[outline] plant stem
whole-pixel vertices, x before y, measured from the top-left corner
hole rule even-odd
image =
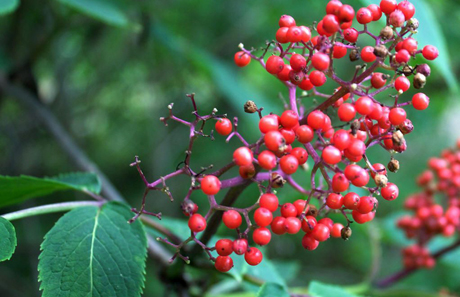
[[[51,204],[34,207],[17,211],[2,215],[2,217],[10,221],[24,218],[32,216],[45,214],[59,212],[68,211],[79,207],[90,206],[101,206],[104,202],[90,201],[81,201],[77,202],[67,202]]]

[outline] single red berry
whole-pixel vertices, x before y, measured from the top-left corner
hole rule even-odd
[[[302,40],[302,31],[299,27],[295,26],[291,26],[293,27],[289,27],[289,29],[287,32],[286,36],[289,42],[294,42],[292,43],[299,42]]]
[[[249,179],[254,177],[256,173],[256,172],[255,168],[253,164],[251,164],[247,166],[240,166],[239,169],[239,175],[244,179]]]
[[[309,28],[305,26],[299,26],[299,27],[301,31],[301,42],[305,42],[305,43],[309,41],[311,37],[311,33],[310,28]]]
[[[275,152],[280,151],[278,150],[282,149],[286,146],[286,142],[284,138],[280,132],[278,131],[270,131],[264,135],[264,142],[267,148],[272,151]]]
[[[403,49],[402,49],[396,53],[395,58],[396,62],[403,64],[408,63],[410,59],[410,54],[407,50]]]
[[[216,259],[215,263],[215,267],[218,271],[223,272],[228,272],[233,266],[233,261],[231,257],[227,256],[218,256]]]
[[[293,204],[295,207],[297,212],[296,215],[299,216],[303,213],[306,207],[306,201],[302,199],[297,199]],[[308,206],[307,209],[308,211]]]
[[[344,150],[345,149],[351,144],[351,140],[352,140],[350,135],[346,130],[342,129],[336,131],[335,132],[331,140],[332,144],[340,150]]]
[[[286,203],[281,206],[281,215],[286,218],[289,217],[293,217],[297,216],[297,210],[295,206],[291,203]]]
[[[204,231],[207,225],[206,220],[201,214],[196,213],[189,218],[188,225],[191,231],[196,233]]]
[[[259,200],[259,207],[267,209],[272,212],[276,211],[279,205],[279,201],[276,195],[271,193],[266,193],[262,195]]]
[[[373,17],[373,21],[377,21],[381,18],[382,14],[382,12],[379,6],[375,4],[371,4],[367,7],[371,12]]]
[[[383,175],[387,175],[386,166],[380,163],[374,163],[372,167],[377,173]],[[371,171],[371,175],[373,179],[374,178],[376,174],[374,171]]]
[[[373,73],[371,77],[371,83],[372,87],[378,89],[384,86],[387,80],[387,76],[385,74],[381,73]]]
[[[251,150],[247,147],[241,147],[237,149],[236,149],[233,154],[233,159],[238,166],[248,166],[252,164],[253,156],[253,154]]]
[[[279,216],[274,218],[271,224],[271,228],[273,232],[274,233],[278,235],[282,235],[286,233],[285,222],[286,219],[283,217],[279,217]]]
[[[312,56],[311,62],[313,67],[318,70],[320,71],[324,71],[328,69],[330,63],[330,59],[328,55],[324,53],[318,52]]]
[[[297,72],[303,70],[306,66],[306,59],[301,55],[296,53],[292,55],[289,61],[290,61],[290,64],[293,70]]]
[[[238,51],[234,56],[234,60],[235,64],[239,67],[243,67],[248,65],[250,63],[251,59],[251,58],[248,54],[243,51]]]
[[[217,253],[221,256],[228,256],[233,253],[233,241],[229,239],[221,239],[217,241],[215,247]]]
[[[344,173],[347,179],[354,185],[358,187],[360,187],[364,186],[368,183],[369,179],[369,175],[368,175],[367,171],[358,165],[354,164],[349,164],[351,165],[347,165],[344,171]]]
[[[344,196],[343,203],[344,207],[351,210],[357,210],[360,202],[360,196],[357,194],[353,192],[349,192]]]
[[[338,116],[341,121],[348,122],[354,119],[356,114],[356,111],[354,106],[350,103],[343,103],[338,109]]]
[[[334,209],[339,209],[342,207],[343,203],[343,196],[339,194],[335,193],[331,193],[327,196],[326,200],[326,204],[329,208]]]
[[[283,43],[287,43],[289,42],[287,37],[287,33],[289,29],[289,27],[282,27],[277,30],[275,37],[277,41],[283,44]]]
[[[376,59],[376,57],[374,53],[374,48],[371,46],[365,46],[361,51],[361,59],[365,62],[369,63],[375,61]]]
[[[327,240],[330,236],[330,230],[326,225],[318,223],[315,227],[311,233],[314,239],[320,242]]]
[[[389,22],[389,24],[396,28],[404,26],[405,18],[404,13],[397,9],[391,13],[388,18]]]
[[[427,96],[423,93],[416,93],[412,98],[412,104],[416,110],[423,110],[427,108],[429,104],[429,97]]]
[[[287,234],[296,234],[300,231],[301,227],[301,222],[298,218],[294,217],[289,217],[285,218],[284,226]]]
[[[249,265],[254,266],[258,265],[263,260],[263,256],[260,250],[254,247],[249,247],[251,248],[248,248],[244,256],[245,260]]]
[[[310,112],[308,116],[307,117],[307,122],[308,126],[316,130],[319,129],[320,129],[324,126],[326,118],[325,114],[319,110],[313,110],[315,111]]]
[[[366,214],[370,212],[374,209],[374,201],[373,197],[368,196],[364,196],[360,198],[360,200],[359,204],[357,208],[358,212],[363,213],[361,214]]]
[[[297,158],[294,156],[289,154],[282,157],[281,158],[279,162],[281,170],[285,173],[287,174],[291,174],[295,173],[297,169],[299,164]]]
[[[261,246],[265,245],[269,243],[271,239],[271,234],[270,230],[264,227],[259,227],[253,231],[253,239],[256,244]]]
[[[307,91],[312,89],[314,86],[311,82],[309,78],[306,75],[304,79],[299,85],[298,85],[300,89],[305,90]]]
[[[299,118],[297,114],[292,110],[287,110],[282,113],[280,122],[283,127],[287,129],[290,129],[298,125],[299,121]]]
[[[340,25],[337,16],[332,14],[328,14],[322,18],[322,28],[328,33],[332,34],[336,32],[340,29]]]
[[[279,27],[289,27],[296,26],[296,24],[295,20],[292,16],[288,15],[282,15],[280,18],[279,23]]]
[[[225,226],[230,229],[235,229],[239,227],[241,225],[242,221],[241,215],[235,210],[228,210],[224,212],[223,215],[222,219]]]
[[[304,144],[312,141],[314,137],[314,133],[311,127],[307,125],[302,125],[298,127],[296,131],[297,138],[299,142]]]
[[[332,183],[332,188],[334,192],[343,192],[349,189],[349,182],[348,180],[343,173],[337,173],[333,176]]]
[[[368,115],[369,118],[373,120],[377,120],[377,121],[382,117],[383,113],[383,109],[381,105],[380,104],[376,102],[377,103],[374,103],[372,112]]]
[[[391,123],[391,124],[396,126],[402,123],[406,120],[406,113],[404,109],[399,107],[395,107],[397,108],[392,108],[389,113],[388,118]]]
[[[398,188],[395,184],[391,183],[387,183],[387,186],[382,188],[381,190],[381,194],[384,199],[389,200],[389,201],[394,200],[398,197],[399,193],[399,189]]]
[[[312,232],[317,224],[317,221],[315,217],[311,216],[306,216],[302,222],[302,227],[301,225],[302,230],[306,233],[308,233]]]
[[[310,73],[309,78],[309,79],[312,85],[318,87],[322,86],[327,80],[326,76],[323,72],[316,70],[314,70]]]
[[[356,16],[358,23],[362,24],[366,24],[372,22],[374,17],[372,11],[368,8],[363,7],[358,10]]]
[[[237,255],[241,255],[245,254],[248,248],[248,242],[246,239],[242,238],[241,239],[237,239],[233,241],[233,250]]]
[[[360,97],[355,103],[355,107],[356,111],[362,115],[367,115],[371,113],[372,112],[374,103],[372,99],[366,96],[362,96],[364,97]]]
[[[358,139],[352,139],[351,143],[350,144],[346,150],[352,155],[355,156],[360,156],[364,154],[366,149],[366,146],[364,142]]]
[[[414,38],[410,37],[404,40],[402,44],[403,49],[406,49],[410,54],[414,54],[417,50],[418,46],[418,42]]]
[[[410,87],[410,82],[408,78],[404,76],[399,76],[401,77],[396,78],[394,85],[396,90],[404,92],[408,90]]]
[[[350,28],[351,28],[352,24],[353,26],[353,21],[348,21],[350,22],[343,22],[340,26],[341,29],[344,30]]]
[[[341,1],[337,0],[330,0],[326,6],[326,12],[327,14],[331,14],[338,15],[341,7],[343,5]]]
[[[218,120],[215,125],[215,128],[218,133],[225,136],[230,134],[232,131],[232,124],[230,120],[226,118],[221,118],[223,119]]]
[[[215,195],[219,192],[221,187],[221,183],[219,179],[215,176],[211,175],[207,175],[202,179],[201,184],[201,188],[203,192],[207,195]]]
[[[271,74],[277,74],[281,72],[283,70],[284,66],[284,62],[282,58],[278,56],[274,55],[272,55],[267,59],[266,66],[266,70]]]
[[[339,163],[342,159],[342,154],[340,150],[334,146],[330,145],[325,147],[322,152],[322,159],[328,164],[333,165]]]
[[[259,165],[263,168],[267,170],[270,170],[277,166],[277,159],[275,155],[275,154],[270,151],[266,150],[265,150],[261,152],[258,157]]]
[[[295,147],[297,148],[293,148],[291,152],[291,155],[295,156],[297,158],[299,166],[300,165],[302,165],[306,163],[308,158],[308,154],[306,150],[305,149],[300,147]]]
[[[333,48],[333,58],[338,59],[343,58],[347,53],[347,49],[342,43],[338,42],[336,42]]]
[[[265,134],[266,133],[270,131],[278,131],[279,125],[279,121],[277,116],[275,115],[266,115],[259,120],[259,128],[261,132]]]
[[[352,43],[356,43],[357,40],[359,35],[358,31],[354,28],[348,28],[343,31],[344,39],[349,42]]]
[[[272,213],[269,209],[261,207],[257,209],[256,210],[254,214],[254,220],[257,225],[261,227],[264,227],[269,226],[273,219],[273,215]]]
[[[310,250],[315,250],[318,246],[319,245],[319,241],[318,241],[313,237],[312,233],[308,233],[304,235],[302,239],[302,246],[306,249],[312,251]]]
[[[340,238],[341,236],[341,232],[344,227],[343,225],[339,223],[335,223],[332,228],[331,231],[331,236],[336,238]]]
[[[422,50],[422,54],[425,59],[429,60],[433,60],[437,58],[439,54],[438,49],[434,46],[430,45],[426,45]]]
[[[366,214],[363,214],[356,210],[353,210],[352,212],[352,216],[355,222],[359,224],[363,224],[370,221],[374,218],[375,214],[375,212],[370,212]]]
[[[284,64],[283,70],[277,74],[278,79],[282,81],[289,81],[290,79],[290,72],[292,71],[292,67],[288,64]]]
[[[349,5],[342,5],[340,9],[339,8],[339,13],[338,18],[340,22],[349,22],[353,20],[355,12],[354,11],[353,7]]]
[[[415,12],[415,8],[413,4],[411,2],[407,1],[403,1],[399,3],[397,8],[404,14],[405,18],[405,20],[409,20],[410,19],[414,16]]]
[[[396,0],[382,0],[380,3],[380,8],[383,13],[387,14],[387,15],[391,13],[397,8],[397,4]]]

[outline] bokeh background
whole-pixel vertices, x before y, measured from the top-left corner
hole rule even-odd
[[[83,152],[96,164],[131,205],[139,205],[144,188],[136,170],[128,166],[137,154],[141,159],[144,172],[150,181],[172,171],[183,159],[187,143],[188,128],[171,122],[167,128],[157,119],[168,114],[167,105],[174,102],[174,114],[190,120],[191,103],[185,94],[195,92],[199,111],[210,112],[214,107],[231,117],[238,116],[241,130],[246,138],[253,141],[258,138],[257,116],[245,114],[242,107],[245,101],[252,100],[267,111],[282,112],[283,106],[280,97],[288,97],[284,86],[254,63],[240,70],[232,62],[240,41],[248,48],[260,48],[275,35],[279,15],[290,14],[303,25],[322,18],[327,1],[276,1],[272,0],[238,1],[124,1],[22,0],[4,11],[0,19],[0,67],[2,81],[0,91],[0,173],[6,175],[50,176],[83,169],[76,157],[62,148],[62,141],[52,133],[37,110],[50,112]],[[363,282],[379,279],[401,269],[400,247],[409,243],[394,226],[395,219],[401,215],[404,197],[417,190],[414,178],[425,166],[426,160],[446,147],[453,147],[460,134],[460,109],[456,76],[460,70],[459,59],[460,32],[456,25],[460,20],[460,2],[453,0],[413,0],[420,23],[419,45],[434,44],[440,49],[440,57],[433,67],[424,91],[431,99],[429,109],[419,112],[409,108],[408,114],[416,129],[407,138],[409,150],[395,157],[401,162],[401,171],[388,177],[400,187],[400,199],[380,203],[376,221],[364,226],[354,226],[351,241],[329,240],[313,252],[304,251],[300,244],[301,236],[274,237],[265,252],[272,269],[259,277],[279,277],[290,287],[305,287],[313,280],[354,287]],[[41,240],[60,215],[49,215],[21,220],[16,224],[19,245],[12,260],[0,264],[0,296],[39,296],[36,267]],[[373,292],[376,296],[438,296],[439,292],[460,293],[460,252],[452,252],[440,261],[435,270],[418,272],[386,291]],[[185,271],[192,284],[187,293],[196,296],[251,296],[254,287],[237,278],[186,267]],[[199,138],[193,153],[192,166],[223,165],[231,159],[231,153],[239,144],[236,139],[226,144],[222,136],[215,139]],[[163,224],[179,229],[184,226],[179,206],[180,197],[185,195],[187,180],[179,178],[168,183],[177,202],[170,203],[166,196],[159,193],[150,193],[147,205],[148,209],[162,212],[166,218]],[[155,261],[148,260],[145,296],[180,296],[174,290],[174,273],[160,269]],[[74,193],[61,193],[4,209],[0,213],[41,204],[84,198]],[[243,193],[236,205],[243,207],[254,203],[258,197],[257,186],[252,186]],[[371,161],[387,163],[390,155],[377,147],[370,155]],[[11,86],[18,86],[33,95],[33,100],[19,100],[11,91]],[[303,197],[288,189],[282,189],[279,196],[284,203]],[[338,71],[345,76],[354,71],[354,65],[344,61],[337,64]],[[194,194],[192,198],[204,212],[207,203],[204,195]],[[357,8],[378,1],[346,1]],[[305,186],[309,176],[304,172],[297,176]],[[432,251],[449,241],[442,240],[433,242]],[[336,86],[331,83],[319,89],[326,93]],[[183,270],[183,264],[174,264],[170,271]],[[303,103],[308,107],[314,104],[313,98],[306,98]],[[408,100],[414,92],[410,91],[403,97]],[[220,236],[228,234],[222,228]]]

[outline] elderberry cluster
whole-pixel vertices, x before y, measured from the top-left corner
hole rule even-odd
[[[415,245],[408,247],[403,250],[404,263],[405,268],[432,268],[435,264],[435,259],[425,246],[434,238],[439,235],[446,237],[451,237],[460,230],[460,201],[459,197],[460,191],[460,140],[458,140],[456,149],[447,149],[442,152],[439,158],[434,157],[429,159],[428,164],[428,169],[421,174],[417,179],[417,184],[422,188],[420,192],[409,196],[405,202],[405,208],[413,212],[413,215],[407,215],[399,219],[398,226],[405,231],[406,236],[418,240]],[[442,197],[443,201],[437,200]]]
[[[187,243],[193,241],[206,252],[218,271],[226,272],[233,267],[232,254],[243,255],[248,264],[257,266],[263,259],[262,252],[251,244],[263,246],[271,242],[272,234],[295,234],[303,230],[302,244],[305,249],[314,250],[331,236],[347,240],[351,235],[351,222],[362,224],[373,220],[379,202],[378,195],[387,200],[395,200],[399,194],[398,186],[388,181],[387,171],[396,172],[400,164],[393,156],[408,149],[405,137],[414,128],[404,109],[411,106],[417,110],[428,108],[429,99],[424,93],[417,93],[408,101],[404,93],[412,87],[418,89],[423,87],[430,72],[428,64],[412,65],[414,58],[420,54],[427,60],[434,60],[438,55],[437,49],[429,44],[420,51],[414,36],[418,27],[414,7],[409,1],[382,0],[379,5],[373,4],[359,9],[356,14],[352,7],[337,0],[332,0],[327,4],[324,18],[310,27],[297,25],[293,17],[286,15],[281,16],[274,41],[267,43],[260,56],[256,56],[256,50],[246,50],[242,44],[233,59],[238,67],[245,67],[254,59],[270,74],[288,87],[289,99],[284,112],[277,114],[273,112],[264,115],[253,101],[246,102],[244,112],[258,114],[260,138],[251,144],[238,131],[238,118],[231,120],[224,115],[217,115],[217,109],[207,115],[199,115],[193,94],[188,96],[192,99],[194,120],[188,121],[173,116],[171,103],[169,116],[161,119],[166,125],[168,119],[190,127],[189,144],[182,167],[152,183],[148,182],[140,169],[138,160],[134,163],[142,177],[147,188],[140,211],[133,208],[137,218],[140,214],[161,215],[144,211],[146,196],[149,190],[163,191],[172,199],[172,195],[166,184],[167,180],[181,174],[190,176],[191,182],[188,193],[181,204],[184,214],[189,217],[190,236],[186,241],[174,243],[165,238],[158,239],[176,248],[174,256],[189,261],[181,252]],[[236,138],[243,144],[233,152],[230,163],[217,171],[209,172],[210,168],[197,172],[189,166],[194,140],[198,137],[214,137],[212,131],[207,135],[205,128],[208,121],[215,122],[215,131],[229,140]],[[257,184],[261,193],[256,202],[246,208],[231,207],[234,192],[228,191],[222,203],[217,203],[215,196],[227,188],[245,187],[252,183]],[[236,239],[220,239],[213,248],[205,245],[216,228],[209,228],[208,223],[215,224],[219,214],[227,228],[236,230]],[[339,77],[334,68],[334,62],[348,55],[356,70],[350,77]],[[388,166],[371,162],[367,155],[368,149],[379,146],[390,153]],[[194,191],[202,191],[208,198],[210,208],[203,216],[190,197]],[[281,188],[286,185],[291,186],[305,197],[292,203],[282,196]],[[368,30],[368,23],[379,21],[384,14],[386,19],[379,33],[374,34]],[[310,177],[306,186],[296,182],[294,173],[304,170]],[[333,91],[321,90],[328,79],[338,85]],[[239,168],[239,175],[231,178],[222,177],[233,167]],[[335,222],[327,216],[336,212],[343,216],[344,223]],[[372,40],[373,44],[362,47],[363,39]],[[313,166],[309,169],[306,162],[310,159]],[[214,258],[212,251],[217,251],[218,256]],[[241,228],[244,218],[245,230]],[[353,24],[355,17],[358,24]]]

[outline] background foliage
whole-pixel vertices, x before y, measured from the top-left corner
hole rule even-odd
[[[43,2],[28,0],[6,0],[0,3],[0,68],[2,77],[26,87],[53,113],[78,144],[109,178],[131,205],[139,205],[144,188],[136,170],[128,166],[136,154],[140,156],[146,176],[151,180],[172,171],[185,155],[187,130],[174,123],[165,128],[157,119],[167,113],[166,105],[174,101],[175,112],[185,118],[190,117],[190,102],[184,95],[195,91],[200,110],[210,110],[214,107],[232,117],[237,115],[248,139],[256,139],[257,118],[243,113],[242,105],[247,100],[253,100],[268,111],[280,112],[283,108],[278,94],[287,95],[284,87],[255,64],[242,70],[233,65],[233,56],[239,42],[256,48],[264,45],[265,40],[273,39],[279,16],[288,13],[304,24],[319,19],[324,12],[325,1],[222,1],[217,6],[215,1],[102,1],[51,0]],[[355,226],[351,241],[330,240],[313,253],[302,250],[299,236],[276,238],[265,253],[270,259],[259,269],[245,273],[231,272],[232,278],[214,272],[206,289],[208,295],[254,296],[234,291],[256,292],[259,288],[244,280],[252,274],[275,283],[264,285],[283,290],[284,286],[305,288],[314,280],[353,287],[371,277],[380,278],[400,269],[399,247],[408,243],[394,225],[394,220],[401,213],[402,198],[391,203],[381,202],[375,223],[368,226]],[[397,180],[403,198],[415,190],[414,177],[424,168],[427,158],[438,153],[444,147],[453,145],[459,135],[459,110],[456,76],[460,70],[457,52],[460,44],[460,32],[454,25],[460,19],[460,4],[456,1],[414,0],[421,25],[420,45],[431,43],[437,45],[441,52],[440,61],[433,70],[425,91],[432,98],[430,107],[427,111],[408,113],[417,131],[407,136],[409,149],[397,158],[402,164],[399,173],[390,175],[390,180]],[[60,173],[78,171],[78,161],[68,155],[25,105],[2,92],[0,104],[0,174],[7,175],[55,176]],[[39,296],[37,277],[37,261],[43,237],[59,218],[59,214],[25,219],[15,223],[19,244],[11,260],[0,264],[0,296]],[[459,253],[454,252],[444,258],[434,270],[419,272],[400,283],[390,292],[374,292],[383,296],[422,296],[416,291],[426,291],[432,297],[442,290],[460,292],[457,276],[460,272]],[[214,141],[198,138],[191,166],[221,165],[229,161],[237,142],[226,144],[221,136]],[[177,263],[166,272],[161,270],[155,261],[148,259],[145,296],[176,296],[171,292],[176,272],[184,269],[183,264]],[[178,202],[171,204],[165,196],[155,192],[149,196],[148,209],[162,212],[166,218],[163,223],[166,227],[181,228],[183,222],[168,217],[182,218]],[[14,206],[4,207],[2,213],[41,204],[82,198],[82,194],[66,191]],[[200,296],[204,278],[210,277],[209,272],[185,266],[185,273],[193,280],[189,293]],[[237,202],[240,207],[254,202],[258,196],[256,187],[250,187]],[[280,197],[283,202],[295,201],[300,195],[283,188]],[[176,185],[170,185],[175,197],[186,195],[179,176]],[[206,209],[206,196],[195,194],[192,198],[202,209]],[[349,1],[355,8],[368,2],[379,2],[378,1]],[[378,150],[372,156],[375,161],[388,162],[379,159]],[[354,70],[343,67],[339,71],[346,73]],[[321,283],[310,291],[321,290]]]

